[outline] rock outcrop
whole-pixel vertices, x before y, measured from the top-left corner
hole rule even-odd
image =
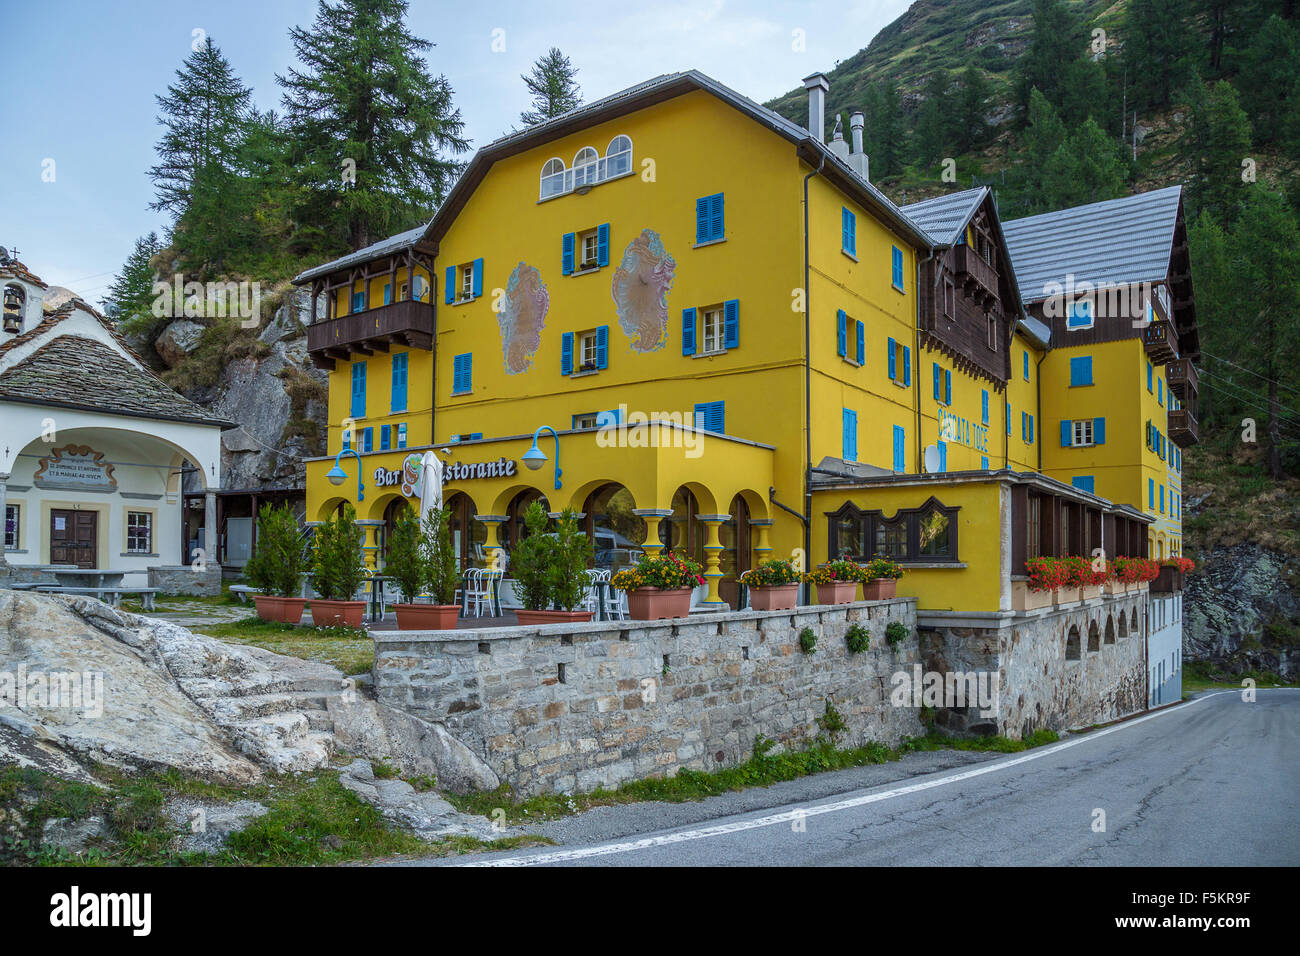
[[[187,319],[178,319],[169,323],[158,336],[154,343],[154,349],[169,367],[174,368],[182,363],[197,347],[204,331],[204,326],[200,323]]]

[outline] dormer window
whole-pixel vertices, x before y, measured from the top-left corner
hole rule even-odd
[[[26,301],[26,292],[21,286],[14,284],[5,285],[3,296],[3,331],[8,334],[16,334],[22,331],[24,313]]]

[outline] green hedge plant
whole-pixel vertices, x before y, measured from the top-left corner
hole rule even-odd
[[[356,523],[356,509],[349,503],[345,503],[341,514],[333,515],[316,529],[312,562],[312,584],[323,600],[345,601],[352,600],[365,577],[363,553],[364,529]]]
[[[287,505],[278,507],[266,504],[259,510],[256,547],[244,569],[245,578],[262,594],[283,597],[297,597],[300,593],[300,577],[306,565],[296,517]]]

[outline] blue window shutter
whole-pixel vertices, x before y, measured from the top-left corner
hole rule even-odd
[[[1092,365],[1090,356],[1075,357],[1070,359],[1071,381],[1071,386],[1092,385]]]
[[[446,304],[451,304],[455,301],[456,282],[455,284],[456,272],[454,266],[448,266],[445,271],[444,300]]]
[[[851,223],[853,215],[846,207],[842,207],[842,250],[854,255],[854,244],[852,238],[852,232]]]
[[[837,312],[837,355],[841,357],[847,357],[847,317],[845,311],[840,308]]]
[[[354,292],[352,295],[352,300],[351,311],[355,313],[363,311],[364,307],[364,292]]]
[[[940,457],[939,472],[947,472],[947,442],[939,440],[938,445]]]
[[[484,260],[481,258],[476,258],[473,264],[473,294],[476,298],[482,295],[483,283],[483,266]]]
[[[1154,510],[1155,504],[1154,480],[1150,478],[1148,479],[1149,501],[1149,508]]]
[[[739,342],[739,302],[736,298],[724,302],[724,348],[738,348]]]
[[[365,427],[362,432],[363,442],[363,451],[368,453],[373,451],[373,427]]]
[[[407,442],[407,423],[399,423],[397,427],[397,446],[400,450],[406,448]]]
[[[1074,476],[1071,480],[1072,486],[1080,490],[1083,490],[1089,493],[1094,493],[1094,476]]]
[[[989,460],[987,456],[981,456],[981,470],[989,470]]]
[[[1163,513],[1165,509],[1165,488],[1164,484],[1159,484],[1159,510]]]
[[[562,375],[568,375],[572,373],[573,367],[573,357],[574,335],[572,332],[566,332],[562,334],[561,345],[561,367]]]
[[[1157,387],[1158,403],[1162,405],[1164,404],[1164,397],[1163,380],[1158,378],[1157,383]]]
[[[941,401],[942,391],[942,379],[940,366],[936,363],[932,363],[933,377],[933,397],[936,402]]]
[[[608,367],[608,326],[601,326],[596,329],[597,339],[597,352],[596,363],[598,369],[604,369]]]
[[[710,209],[710,197],[697,198],[697,226],[696,243],[702,243],[708,241],[709,237]]]
[[[854,447],[856,440],[856,415],[852,410],[845,408],[842,411],[842,458],[846,461],[856,461],[856,451]]]
[[[893,470],[900,473],[905,471],[905,427],[894,424],[893,429]]]
[[[855,325],[856,337],[856,360],[859,365],[865,365],[865,329],[863,321],[856,321]]]
[[[1022,412],[1022,440],[1028,440],[1028,413],[1023,411]]]
[[[562,275],[571,275],[574,270],[576,237],[575,233],[565,233],[562,238]]]
[[[352,392],[351,417],[356,418],[366,417],[366,362],[357,362],[352,365]]]
[[[708,207],[709,217],[708,230],[709,238],[715,240],[724,238],[725,234],[724,201],[724,194],[720,193],[710,197]]]
[[[610,225],[607,223],[599,226],[597,232],[597,254],[599,266],[606,266],[609,262]]]
[[[458,393],[471,391],[472,387],[472,352],[454,356],[453,379],[453,391]]]
[[[1012,409],[1009,402],[1006,407],[1006,433],[1009,437],[1012,433],[1011,420],[1012,422]]]
[[[682,355],[689,356],[696,354],[696,308],[687,308],[682,311]]]
[[[1035,437],[1034,430],[1034,417],[1031,413],[1028,418],[1029,430],[1029,441],[1032,445]]]
[[[1060,442],[1062,447],[1070,447],[1072,444],[1072,421],[1063,419],[1060,423]]]
[[[720,434],[725,434],[725,403],[721,401],[712,403],[712,409],[710,414],[711,430]]]
[[[896,380],[897,376],[896,357],[896,345],[895,341],[892,337],[887,340],[887,357],[888,375],[891,381]]]
[[[903,255],[901,250],[896,247],[892,247],[892,283],[899,291],[903,291],[904,287],[903,260]]]
[[[944,401],[945,405],[951,405],[952,401],[952,386],[951,371],[944,369],[944,392],[945,396]]]
[[[1029,354],[1027,350],[1022,354],[1023,364],[1023,378],[1028,382],[1030,373],[1029,364]]]
[[[1153,365],[1148,361],[1146,366],[1147,372],[1147,388],[1149,392],[1153,390]]]
[[[1096,418],[1093,422],[1093,437],[1095,445],[1101,445],[1105,444],[1105,418]]]
[[[391,412],[406,411],[407,395],[407,371],[408,353],[400,353],[392,355],[391,394]]]
[[[383,301],[386,306],[392,302],[392,282],[385,284],[383,291]]]
[[[911,381],[911,362],[910,347],[903,347],[903,384],[910,387]]]
[[[381,428],[381,435],[380,444],[381,450],[389,450],[391,438],[391,425],[383,425]]]
[[[989,424],[989,394],[986,388],[982,392],[982,424],[987,425]]]

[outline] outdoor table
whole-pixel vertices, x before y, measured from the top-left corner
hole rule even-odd
[[[504,575],[491,578],[491,604],[493,612],[492,616],[499,617],[503,615],[500,594],[500,585]],[[465,569],[462,574],[461,581],[461,588],[462,598],[460,606],[460,614],[462,618],[468,617],[469,595],[469,569]]]
[[[67,568],[69,569],[51,569],[49,573],[56,575],[60,583],[67,586],[111,589],[121,586],[126,572],[102,569]]]

